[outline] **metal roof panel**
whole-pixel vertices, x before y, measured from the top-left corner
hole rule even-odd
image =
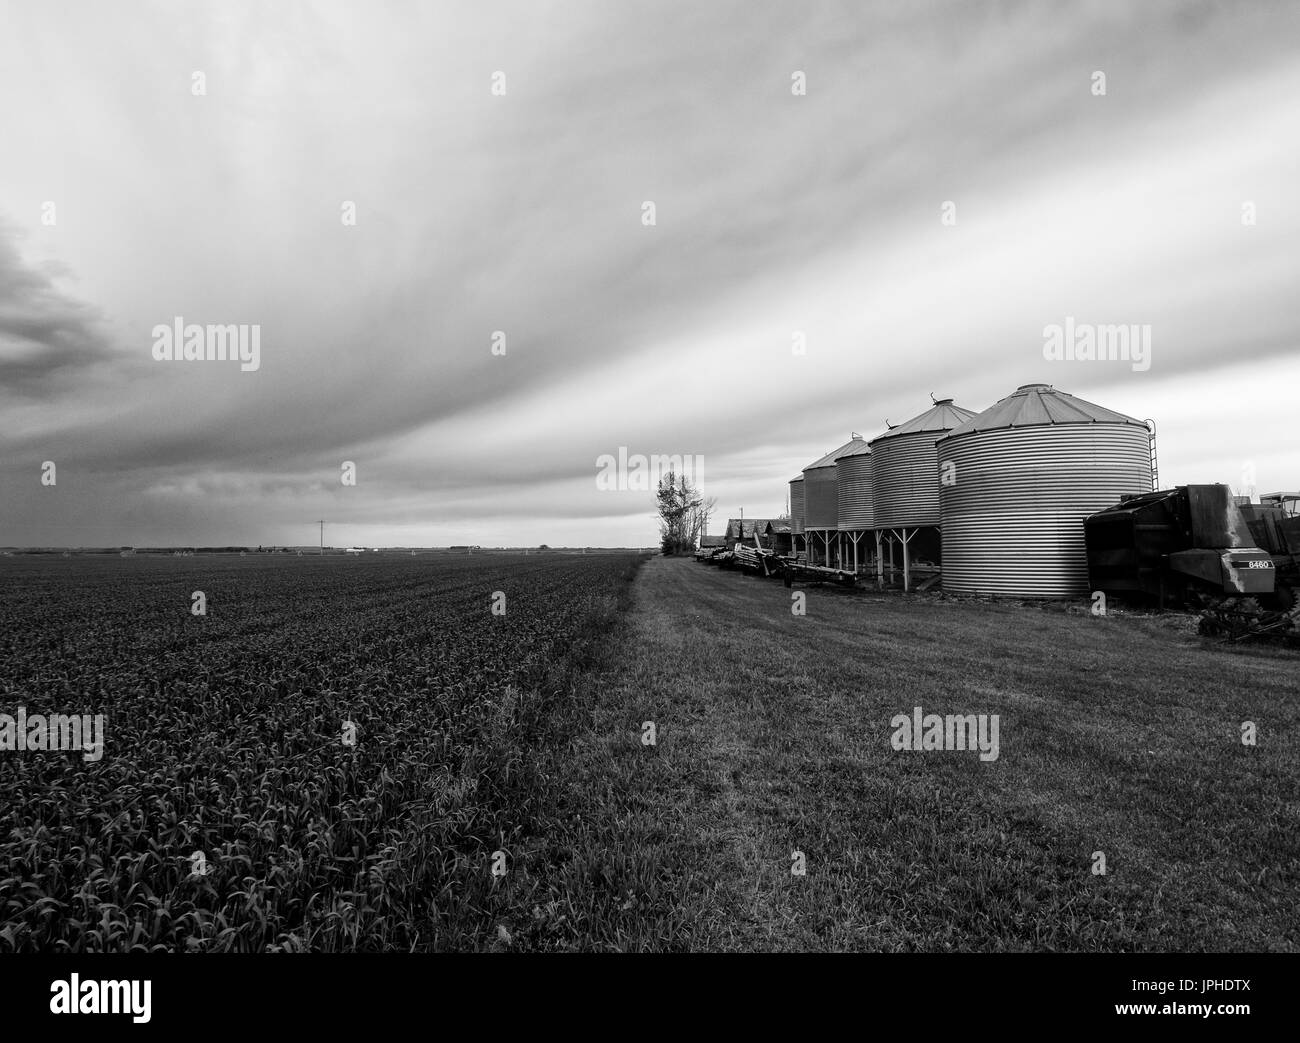
[[[855,435],[850,441],[808,465],[804,470],[811,470],[819,468],[832,466],[839,457],[845,455],[851,450],[855,450],[866,447],[866,443],[860,435]]]
[[[951,399],[943,399],[937,401],[932,407],[921,414],[899,425],[894,426],[870,441],[873,445],[881,440],[913,433],[946,431],[957,427],[976,416],[975,412],[953,404]]]
[[[967,433],[1036,426],[1098,423],[1128,425],[1147,428],[1145,422],[1108,409],[1058,390],[1047,384],[1029,384],[1021,387],[981,413],[972,417],[950,431],[946,438],[953,438]]]

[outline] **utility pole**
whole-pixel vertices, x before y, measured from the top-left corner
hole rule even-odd
[[[323,556],[323,520],[318,520],[318,524],[320,525],[320,550],[319,554]]]

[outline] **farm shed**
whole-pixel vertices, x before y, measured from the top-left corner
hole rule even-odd
[[[700,545],[696,552],[696,557],[706,560],[715,553],[724,549],[726,545],[726,539],[720,535],[705,535],[700,538]]]
[[[783,520],[760,518],[747,518],[743,519],[729,519],[727,525],[725,536],[726,545],[730,546],[736,542],[744,542],[753,544],[755,534],[758,534],[760,543],[764,546],[769,546],[764,540],[769,522]]]
[[[760,536],[764,545],[779,555],[789,555],[793,553],[793,527],[789,520],[778,519],[769,521]]]

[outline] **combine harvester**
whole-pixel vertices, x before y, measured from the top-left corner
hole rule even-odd
[[[1190,485],[1124,498],[1115,506],[1090,516],[1084,521],[1090,583],[1093,590],[1154,600],[1159,606],[1180,605],[1201,609],[1200,632],[1239,641],[1261,637],[1300,643],[1300,612],[1295,593],[1300,584],[1300,494],[1272,494],[1257,504],[1236,505],[1227,485]]]

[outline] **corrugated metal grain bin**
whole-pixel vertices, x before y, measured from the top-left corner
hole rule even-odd
[[[1088,592],[1088,578],[1083,518],[1118,502],[1124,494],[1151,491],[1150,435],[1146,423],[1055,390],[1048,384],[1028,384],[950,432],[936,444],[941,475],[951,464],[950,479],[940,479],[943,587],[948,592],[1053,597],[1077,596]]]
[[[805,519],[804,479],[802,474],[789,482],[789,492],[792,534],[799,535],[804,533]]]
[[[836,460],[843,454],[865,444],[861,436],[854,436],[849,442],[804,468],[805,508],[805,529],[836,530],[838,523],[838,505]]]
[[[951,399],[942,399],[922,414],[889,430],[871,441],[872,459],[871,493],[874,506],[874,525],[878,528],[898,528],[940,525],[940,489],[936,441],[977,414],[972,411],[953,405]]]
[[[873,508],[872,485],[873,459],[872,452],[865,441],[860,441],[857,446],[836,459],[837,501],[837,528],[843,532],[873,529]]]

